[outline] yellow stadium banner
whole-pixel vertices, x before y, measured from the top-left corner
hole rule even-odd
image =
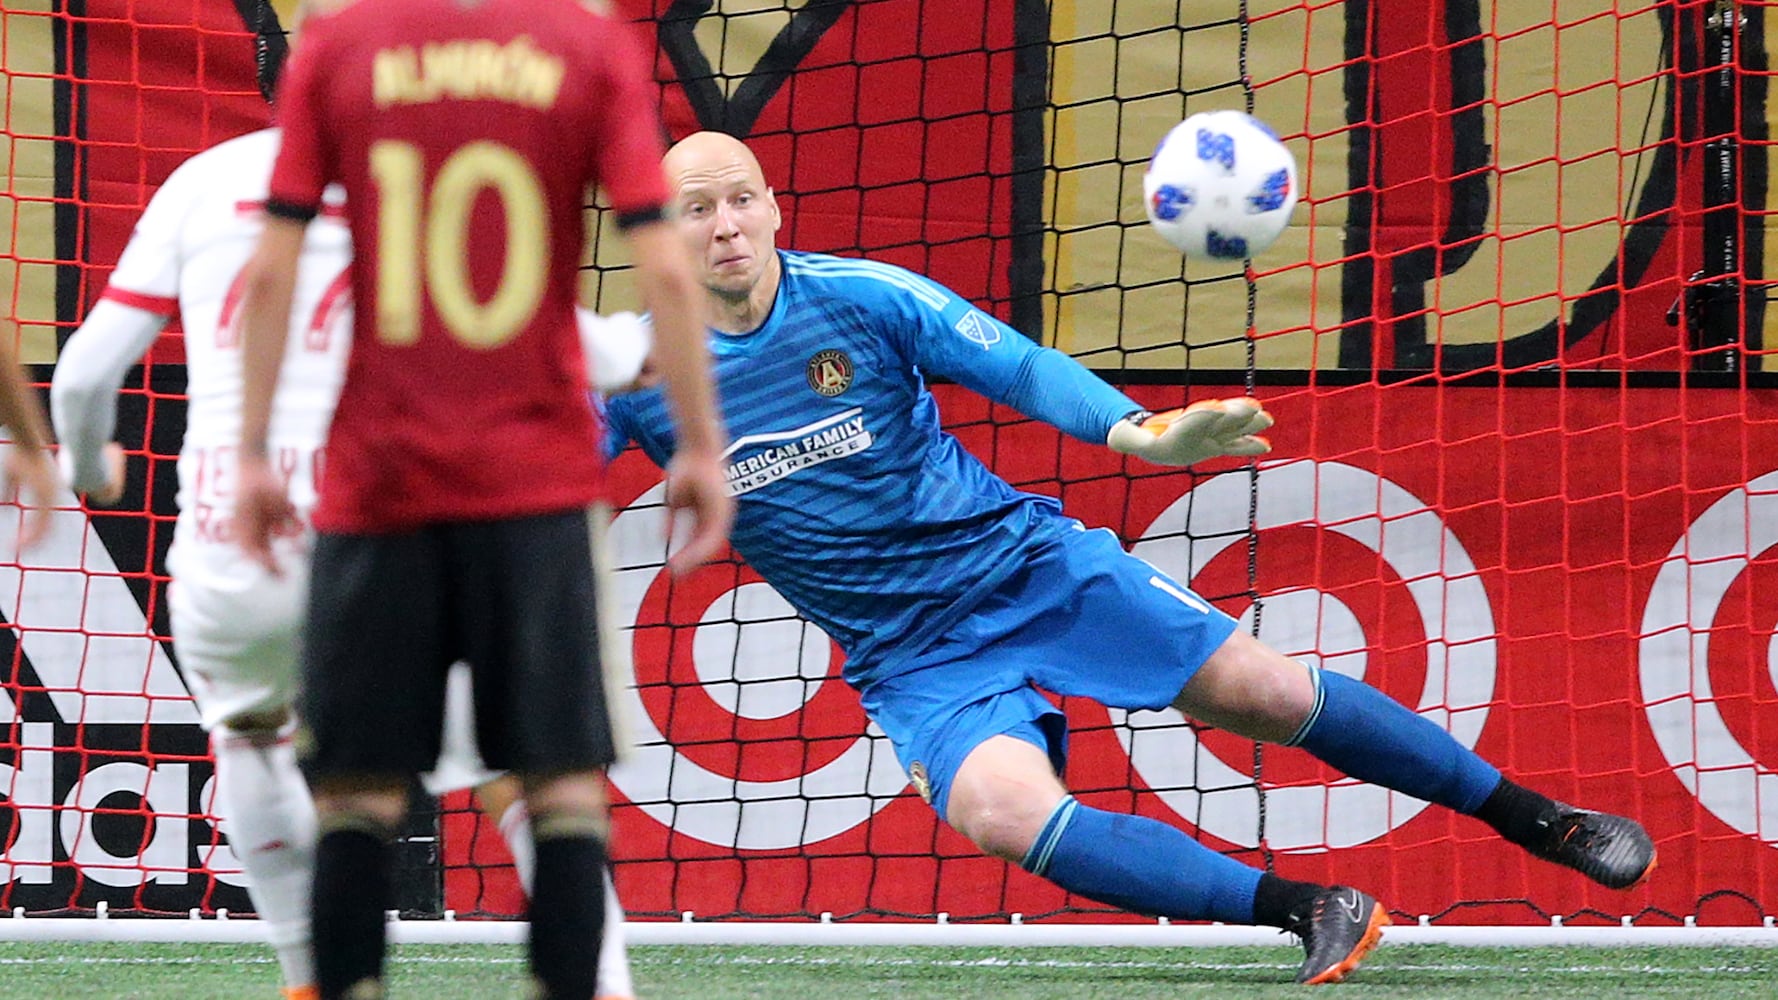
[[[9,236],[4,254],[0,254],[0,294],[6,295],[5,314],[20,325],[19,357],[27,363],[51,361],[55,355],[57,242],[55,219],[55,119],[52,93],[55,68],[54,25],[51,0],[10,0],[0,11],[0,38],[5,44],[0,56],[0,83],[6,94],[5,130],[0,135],[0,148],[7,166],[6,189],[0,196],[0,230]]]
[[[668,134],[721,126],[755,139],[781,193],[798,201],[786,234],[798,247],[875,255],[924,269],[1001,313],[1022,298],[1042,300],[1026,330],[1098,367],[1152,370],[1459,370],[1540,367],[1671,370],[1698,366],[1697,342],[1667,318],[1671,307],[1726,265],[1746,295],[1729,324],[1739,366],[1770,369],[1764,281],[1768,117],[1764,9],[1757,5],[1579,0],[1440,0],[1408,7],[1376,1],[1210,0],[1181,6],[1171,0],[993,0],[978,6],[899,0],[814,5],[762,0],[659,6],[638,0],[613,5],[638,20],[654,17]],[[217,92],[249,87],[231,74],[260,10],[256,3],[93,0],[78,17],[44,0],[18,0],[4,9],[8,176],[0,213],[11,236],[0,269],[31,358],[44,359],[91,298],[134,212],[177,156],[253,124],[249,116],[209,122]],[[1304,194],[1287,235],[1244,268],[1180,258],[1145,225],[1141,177],[1155,141],[1186,114],[1218,108],[1249,109],[1283,135],[1298,158]],[[1706,223],[1705,193],[1717,150],[1711,117],[1726,102],[1733,135],[1732,264],[1720,265],[1725,237]],[[621,250],[601,212],[586,269],[586,296],[604,309],[635,306]],[[182,23],[194,39],[189,94],[172,85],[166,46]],[[1724,96],[1708,84],[1726,23],[1734,87]],[[1020,86],[1042,94],[1041,128],[1021,130]],[[1016,233],[1029,216],[1043,253],[1034,265]],[[1028,161],[1042,165],[1040,187],[1005,186]],[[280,22],[296,21],[296,0],[277,0]],[[117,46],[144,45],[137,69]],[[225,19],[242,38],[215,34]]]

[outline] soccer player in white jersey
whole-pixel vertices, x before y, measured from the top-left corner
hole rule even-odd
[[[279,958],[286,998],[314,997],[308,907],[316,826],[314,805],[297,763],[291,709],[298,677],[297,644],[307,588],[307,517],[324,464],[323,446],[344,373],[352,312],[347,278],[352,246],[342,217],[343,193],[330,189],[323,217],[307,230],[297,278],[297,298],[268,443],[305,531],[280,539],[282,575],[270,575],[245,555],[231,534],[236,449],[241,418],[240,275],[256,245],[279,133],[271,128],[230,140],[190,158],[167,179],[146,207],[100,301],[64,347],[52,381],[52,410],[62,443],[61,468],[70,485],[100,503],[115,502],[123,487],[122,451],[112,441],[117,390],[175,313],[185,329],[189,404],[179,467],[178,517],[168,560],[171,625],[182,671],[211,739],[217,774],[217,812],[250,882],[249,892]],[[506,840],[529,892],[532,854],[527,812],[515,779],[485,769],[473,744],[468,677],[459,667],[452,679],[445,748],[436,771],[422,780],[434,796],[470,786]],[[581,312],[582,339],[607,388],[635,378],[645,351],[643,324]],[[633,993],[619,906],[607,879],[607,925],[599,969],[600,998],[624,998]]]
[[[112,444],[116,391],[168,321],[179,314],[186,333],[188,396],[187,426],[179,461],[178,518],[168,559],[170,616],[183,676],[211,736],[216,766],[217,810],[250,883],[250,893],[279,959],[288,998],[312,996],[307,903],[315,830],[314,809],[291,743],[291,711],[297,680],[295,653],[306,584],[299,535],[281,539],[293,571],[273,578],[244,557],[231,539],[232,499],[240,394],[237,278],[253,248],[278,134],[264,130],[223,143],[188,160],[158,189],[139,221],[102,298],[64,347],[52,381],[52,413],[62,443],[61,464],[71,486],[102,502],[120,495],[122,465]],[[350,264],[350,238],[337,219],[312,231],[299,276],[305,320],[292,326],[301,348],[291,352],[275,420],[276,453],[298,507],[313,506],[315,477],[349,333],[349,309],[339,279]]]

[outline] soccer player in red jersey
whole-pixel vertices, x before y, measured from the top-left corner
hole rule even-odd
[[[311,920],[322,997],[381,997],[389,839],[403,818],[409,780],[437,760],[447,667],[458,658],[472,664],[479,743],[487,765],[522,775],[532,814],[536,854],[530,956],[539,996],[583,1000],[594,995],[607,822],[601,771],[615,755],[602,678],[593,553],[599,531],[586,514],[602,487],[574,309],[587,186],[600,184],[632,246],[639,289],[653,313],[658,366],[674,401],[679,454],[669,475],[669,505],[692,516],[692,533],[672,561],[678,570],[695,566],[722,546],[733,511],[717,459],[723,449],[688,254],[663,214],[668,199],[648,66],[630,28],[593,3],[552,0],[363,0],[334,5],[308,19],[280,86],[281,149],[269,189],[267,225],[246,281],[243,412],[237,527],[247,552],[271,564],[270,538],[286,527],[289,507],[266,455],[267,411],[277,383],[298,247],[328,181],[343,183],[357,260],[352,280],[357,326],[320,484],[300,701],[307,765],[321,819]]]

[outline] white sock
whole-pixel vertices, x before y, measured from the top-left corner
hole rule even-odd
[[[515,800],[502,816],[498,824],[498,828],[514,860],[514,866],[522,887],[527,897],[531,895],[535,870],[535,849],[531,834],[530,819],[526,802],[522,797]]]
[[[606,898],[606,917],[599,961],[598,982],[598,998],[634,998],[634,990],[627,949],[623,911],[615,892],[611,876],[608,870],[604,878]],[[515,801],[501,818],[498,828],[508,847],[523,888],[529,896],[534,878],[535,857],[528,810],[522,798]]]
[[[219,726],[213,739],[218,807],[233,851],[250,881],[249,894],[280,963],[286,987],[311,985],[314,981],[310,944],[309,908],[316,836],[316,815],[308,787],[300,772],[289,732],[280,733],[273,742],[256,741]]]
[[[635,996],[627,948],[624,911],[616,895],[610,872],[605,873],[606,916],[598,970],[598,998],[631,998]]]

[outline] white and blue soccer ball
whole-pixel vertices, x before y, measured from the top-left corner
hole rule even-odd
[[[1144,178],[1145,206],[1149,220],[1158,233],[1187,256],[1237,260],[1253,257],[1269,247],[1288,226],[1299,192],[1295,159],[1288,148],[1265,123],[1240,111],[1222,110],[1193,114],[1170,130],[1157,146]]]

